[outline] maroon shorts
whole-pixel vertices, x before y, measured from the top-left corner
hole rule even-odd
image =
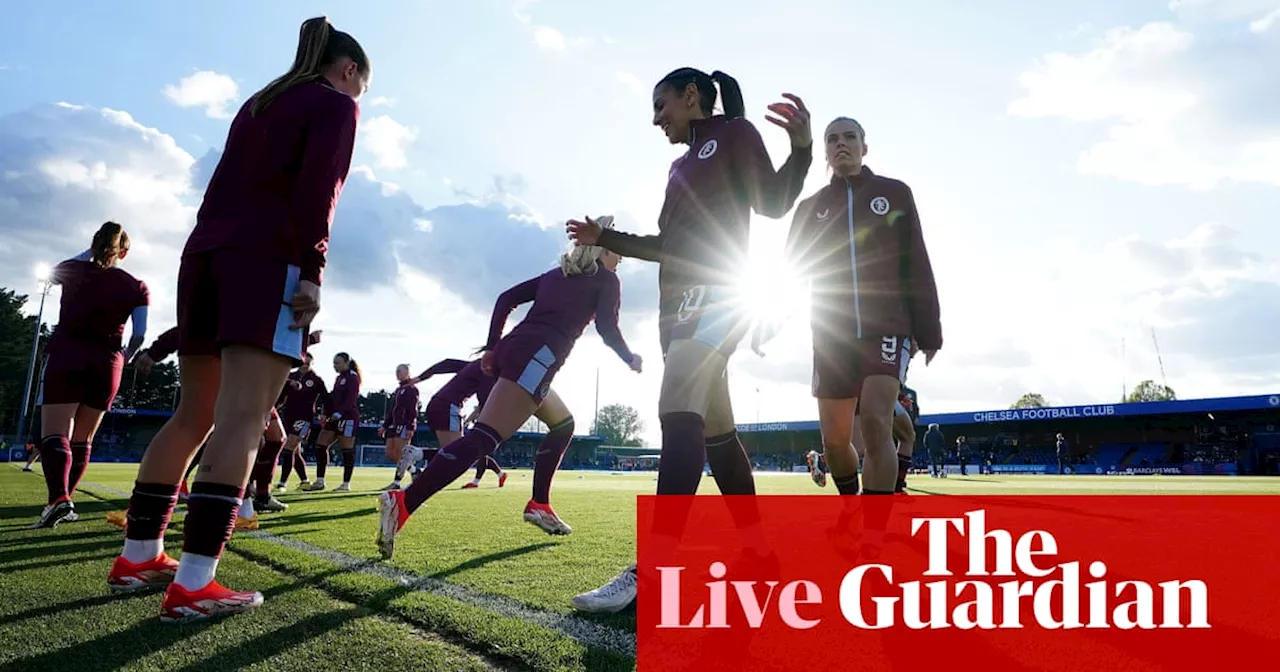
[[[309,435],[312,424],[312,417],[281,417],[287,436],[296,436],[302,439],[306,439]]]
[[[124,365],[123,352],[97,347],[92,347],[75,342],[63,341],[51,348],[43,370],[37,404],[80,404],[98,410],[109,410],[118,391]]]
[[[415,427],[412,425],[392,425],[387,427],[384,433],[385,438],[397,438],[407,440],[411,440],[415,432]]]
[[[297,365],[305,353],[309,329],[290,329],[294,317],[288,304],[298,289],[300,269],[284,262],[271,260],[236,250],[219,250],[184,256],[179,269],[177,295],[177,320],[179,332],[178,355],[218,355],[223,347],[230,345],[246,345],[269,351],[288,358]]]
[[[901,336],[886,336],[869,338],[838,344],[822,344],[815,342],[812,387],[813,396],[820,399],[848,399],[859,397],[863,381],[870,376],[890,376],[901,382],[905,381],[911,356],[911,338]]]
[[[694,285],[685,289],[680,297],[664,302],[659,320],[661,346],[664,355],[673,341],[686,339],[700,342],[719,351],[727,357],[733,353],[750,328],[750,317],[744,306],[740,291],[734,288],[714,285]]]
[[[349,438],[355,436],[356,426],[356,420],[351,418],[345,418],[340,419],[328,418],[323,427],[324,430],[332,432],[340,437]]]
[[[461,404],[455,403],[452,399],[444,397],[437,393],[428,403],[425,410],[428,426],[435,431],[445,431],[458,433],[462,432]]]
[[[502,340],[494,352],[496,364],[495,366],[497,377],[514,382],[533,397],[535,403],[540,404],[550,390],[550,385],[555,375],[563,364],[562,358],[555,353],[542,337],[535,334],[513,334]]]

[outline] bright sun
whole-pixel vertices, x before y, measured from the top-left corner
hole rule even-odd
[[[808,295],[791,276],[781,264],[754,258],[748,264],[747,273],[739,281],[739,286],[753,321],[784,319],[788,321],[796,319],[803,320],[807,318]]]

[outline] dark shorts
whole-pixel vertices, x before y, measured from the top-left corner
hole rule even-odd
[[[119,389],[124,363],[123,353],[99,347],[93,347],[65,341],[51,349],[42,372],[37,405],[54,404],[81,404],[90,408],[106,411],[110,409]]]
[[[354,437],[356,428],[356,420],[345,417],[341,419],[329,418],[325,423],[322,429],[335,433],[338,437],[349,438]]]
[[[179,332],[178,354],[217,356],[223,347],[230,345],[247,345],[279,354],[299,364],[306,350],[308,329],[290,329],[294,317],[288,305],[298,288],[300,271],[299,267],[234,250],[220,250],[184,256],[179,269],[177,295],[177,320]]]
[[[892,376],[900,382],[905,381],[911,356],[911,341],[909,337],[889,336],[880,338],[869,338],[837,345],[829,345],[815,342],[812,385],[812,396],[822,399],[851,399],[859,396],[863,381],[870,376]]]
[[[751,321],[740,291],[735,288],[712,285],[694,285],[685,289],[679,299],[666,302],[660,311],[659,325],[661,346],[664,355],[673,341],[686,339],[700,342],[719,351],[727,357],[732,355],[749,330]]]
[[[282,422],[288,436],[295,436],[303,439],[307,438],[310,433],[313,422],[311,417],[291,417],[286,418],[282,417]]]
[[[385,438],[397,438],[407,440],[411,440],[415,432],[415,427],[411,425],[392,425],[387,427],[384,434]]]
[[[549,392],[552,380],[563,364],[562,358],[555,353],[545,339],[536,334],[511,334],[500,342],[494,352],[497,377],[514,382],[533,397],[535,403],[540,404]]]
[[[428,426],[435,431],[445,431],[458,433],[462,432],[461,404],[455,403],[452,399],[443,397],[439,394],[433,396],[426,406],[425,410]]]

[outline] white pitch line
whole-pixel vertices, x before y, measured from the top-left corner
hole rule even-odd
[[[291,538],[261,530],[236,533],[245,536],[304,553],[315,558],[336,564],[345,569],[390,580],[415,591],[439,596],[552,630],[587,646],[632,658],[636,657],[636,639],[634,633],[600,624],[575,615],[558,613],[535,608],[510,598],[486,593],[456,584],[398,569]],[[127,499],[131,494],[94,483],[81,483],[81,489],[90,488]]]

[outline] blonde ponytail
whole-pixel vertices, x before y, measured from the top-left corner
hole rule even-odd
[[[582,274],[590,270],[596,263],[605,249],[599,246],[576,246],[562,255],[560,259],[560,267],[565,276]],[[605,215],[594,220],[603,229],[614,229],[614,218],[610,215]]]
[[[314,79],[320,76],[327,46],[334,31],[326,16],[306,20],[300,28],[299,39],[294,62],[290,70],[255,94],[250,113],[255,116],[283,92],[294,86]]]

